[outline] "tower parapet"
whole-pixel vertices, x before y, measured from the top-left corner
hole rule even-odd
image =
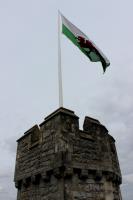
[[[91,200],[121,200],[120,191],[121,175],[114,138],[108,134],[108,130],[97,120],[86,116],[83,125],[83,130],[79,130],[79,119],[73,111],[64,108],[60,108],[45,118],[45,119],[40,125],[36,125],[29,130],[18,140],[18,144],[16,160],[15,179],[14,177],[15,185],[18,189],[17,200]]]

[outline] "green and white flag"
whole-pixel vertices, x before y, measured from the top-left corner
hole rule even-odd
[[[81,31],[74,25],[62,15],[61,14],[62,28],[62,33],[68,38],[89,58],[92,62],[96,62],[100,61],[102,64],[104,73],[106,70],[106,69],[110,64],[109,60],[107,58],[97,46]]]

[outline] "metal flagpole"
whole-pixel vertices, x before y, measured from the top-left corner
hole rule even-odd
[[[61,17],[59,9],[58,11],[58,74],[59,88],[59,107],[63,107],[63,95],[62,80],[62,76],[61,61],[61,22],[60,24],[61,20]]]

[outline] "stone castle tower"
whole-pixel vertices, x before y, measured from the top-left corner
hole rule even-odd
[[[116,150],[114,138],[108,134],[108,130],[97,120],[86,116],[83,125],[83,130],[79,130],[79,125],[78,116],[75,115],[73,111],[64,108],[60,108],[45,118],[44,122],[38,126],[36,125],[29,130],[18,140],[18,144],[16,160],[15,177],[14,179],[16,188],[18,189],[17,200],[121,200],[120,188],[121,180],[121,174]]]

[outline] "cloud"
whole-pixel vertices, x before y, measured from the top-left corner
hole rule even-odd
[[[4,172],[1,174],[0,175],[0,199],[5,200],[14,200],[16,197],[16,191],[13,180],[12,173],[11,171],[6,172],[8,171]]]
[[[4,141],[4,145],[9,152],[15,154],[16,154],[17,144],[16,140],[17,136],[12,136],[14,137],[11,137],[7,139]]]
[[[3,190],[3,187],[1,185],[0,188],[0,194]]]
[[[122,199],[125,200],[132,200],[133,194],[132,187],[133,189],[133,184],[131,183],[126,183],[121,186],[122,194]]]
[[[132,174],[128,174],[123,176],[123,180],[124,179],[126,183],[132,183],[133,185],[133,172]]]

